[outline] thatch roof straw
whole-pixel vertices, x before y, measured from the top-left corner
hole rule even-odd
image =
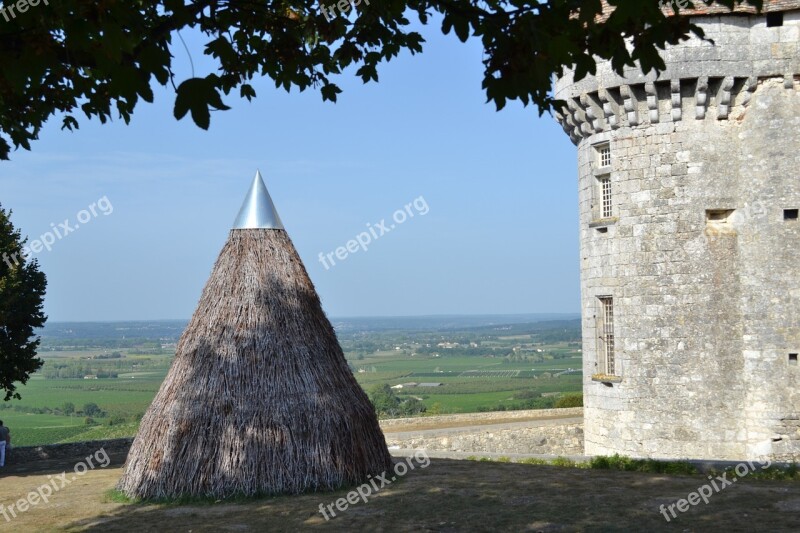
[[[327,320],[313,285],[287,233],[281,229],[234,229],[218,258],[195,313],[180,341],[172,367],[144,418],[131,449],[118,488],[133,498],[171,498],[183,496],[222,497],[327,490],[361,482],[392,467],[391,459],[372,406],[349,369],[331,323]]]

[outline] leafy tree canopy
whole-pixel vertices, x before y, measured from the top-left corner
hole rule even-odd
[[[368,392],[369,398],[375,409],[376,413],[380,416],[398,416],[400,413],[400,402],[393,391],[388,384],[380,384],[372,387]]]
[[[479,38],[483,46],[484,88],[488,99],[501,110],[509,99],[537,105],[541,114],[555,106],[550,90],[553,75],[561,74],[564,68],[574,68],[578,79],[595,71],[596,57],[611,61],[617,71],[637,62],[645,72],[665,68],[657,51],[692,34],[703,36],[700,29],[678,14],[683,7],[695,7],[689,0],[672,1],[674,16],[659,7],[659,0],[607,0],[615,9],[609,17],[600,17],[602,0],[356,0],[341,13],[338,0],[28,0],[7,3],[0,15],[0,159],[7,159],[11,145],[28,149],[47,119],[56,114],[65,129],[78,128],[78,115],[106,121],[117,115],[127,123],[139,100],[153,101],[153,84],[176,87],[174,114],[179,119],[189,113],[197,126],[208,129],[211,109],[228,109],[222,98],[234,92],[249,100],[256,95],[251,82],[255,76],[269,76],[279,88],[319,89],[323,99],[335,101],[341,91],[333,80],[349,66],[365,82],[378,80],[377,66],[402,52],[422,52],[423,37],[412,29],[412,18],[426,25],[434,16],[445,34],[454,33],[462,41]],[[209,76],[175,80],[170,51],[180,30],[199,31],[205,38],[203,53],[213,58],[219,70]],[[762,0],[696,0],[697,4],[719,4],[731,8],[743,2],[761,8]]]
[[[398,397],[388,384],[380,384],[372,387],[368,392],[369,398],[378,416],[385,417],[410,416],[425,412],[426,408],[423,402],[413,397],[402,400]]]
[[[43,362],[35,356],[40,339],[34,336],[34,329],[44,326],[46,318],[42,311],[46,284],[45,275],[39,271],[38,262],[27,260],[21,251],[24,242],[9,220],[9,215],[0,207],[0,393],[4,394],[4,401],[21,397],[16,391],[15,382],[26,383],[31,374],[41,367]]]
[[[102,410],[97,404],[92,402],[93,403],[88,403],[83,406],[83,413],[87,416],[103,416],[104,412]]]

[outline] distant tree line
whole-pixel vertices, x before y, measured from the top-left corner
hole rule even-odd
[[[106,369],[92,366],[88,364],[78,363],[57,363],[52,361],[48,361],[41,373],[45,379],[82,379],[88,375],[95,376],[99,379],[104,379],[117,378],[119,373],[114,370]]]
[[[102,418],[107,416],[107,412],[95,403],[91,402],[84,404],[81,409],[76,408],[75,404],[71,402],[64,402],[61,406],[52,408],[47,406],[41,407],[33,407],[29,406],[13,405],[9,403],[4,404],[0,404],[0,409],[7,409],[25,413],[36,414],[44,414],[70,416],[72,415]]]
[[[144,414],[143,412],[138,413],[127,416],[109,413],[94,402],[85,403],[80,409],[73,402],[64,402],[60,407],[35,407],[15,405],[8,403],[0,403],[0,409],[12,410],[18,412],[32,414],[43,414],[61,416],[72,416],[84,419],[85,425],[94,425],[101,424],[111,426],[129,423],[134,423],[140,421]]]
[[[95,359],[118,359],[126,357],[121,353],[119,352],[113,352],[109,354],[100,354],[93,357]]]
[[[147,351],[156,350],[161,350],[161,341],[157,340],[142,338],[118,339],[95,339],[91,338],[73,339],[51,339],[43,338],[41,346],[41,350],[50,351],[73,351],[97,349],[109,349],[113,350],[126,349],[139,349]]]

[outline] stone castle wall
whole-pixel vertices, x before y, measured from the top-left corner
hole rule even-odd
[[[800,367],[789,356],[800,352],[800,221],[785,218],[784,210],[800,208],[800,11],[785,12],[783,27],[767,27],[764,16],[722,16],[695,19],[717,46],[694,39],[665,51],[667,70],[658,78],[631,69],[623,79],[601,64],[597,76],[574,83],[567,77],[557,82],[556,97],[567,100],[569,111],[558,117],[567,134],[578,145],[584,371],[585,451],[587,455],[620,453],[628,456],[733,460],[768,455],[778,460],[800,460]],[[598,356],[599,297],[613,296],[617,380],[592,375],[603,373],[604,359]],[[600,176],[610,176],[612,217],[602,215]],[[600,168],[597,146],[609,142],[612,156],[610,168]]]

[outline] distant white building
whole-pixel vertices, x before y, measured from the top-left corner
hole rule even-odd
[[[418,383],[414,382],[411,382],[407,383],[399,384],[392,386],[391,385],[391,389],[400,389],[419,386],[418,385]]]
[[[452,349],[459,346],[459,343],[442,342],[437,344],[437,347],[439,347],[447,349]]]

